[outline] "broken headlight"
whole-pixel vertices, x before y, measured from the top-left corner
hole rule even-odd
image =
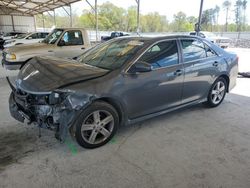
[[[73,91],[64,89],[59,89],[61,90],[55,90],[55,91],[51,93],[49,101],[50,104],[61,104],[66,108],[72,109],[79,110],[88,103],[89,99],[89,97],[87,94],[83,94],[77,93]]]

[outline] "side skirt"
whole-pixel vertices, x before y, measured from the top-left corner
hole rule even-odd
[[[143,116],[133,119],[128,119],[128,120],[126,124],[129,125],[133,124],[150,119],[154,117],[162,115],[176,110],[187,107],[196,105],[207,101],[206,97],[205,99],[198,100],[183,104],[172,108],[161,111],[154,113]]]

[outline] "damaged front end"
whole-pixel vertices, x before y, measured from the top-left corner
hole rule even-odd
[[[61,141],[65,141],[69,130],[73,126],[74,122],[83,108],[89,104],[90,98],[88,95],[79,94],[75,92],[65,90],[56,90],[51,92],[43,93],[30,93],[22,90],[22,89],[14,87],[11,83],[7,77],[7,79],[9,84],[12,89],[9,100],[9,107],[10,113],[12,117],[19,121],[24,123],[26,119],[28,124],[34,123],[40,128],[46,128],[55,131],[55,137]]]

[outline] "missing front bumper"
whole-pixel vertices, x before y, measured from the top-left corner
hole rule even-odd
[[[9,110],[12,117],[18,121],[19,121],[23,123],[24,123],[24,121],[26,118],[29,122],[31,120],[30,116],[20,109],[20,108],[17,104],[14,99],[14,95],[13,92],[12,92],[9,98]]]
[[[37,105],[34,107],[26,110],[25,103],[21,103],[21,102],[16,100],[15,94],[13,92],[10,94],[9,101],[9,109],[11,116],[15,119],[20,122],[25,123],[26,119],[28,124],[35,123],[33,124],[38,125],[39,128],[45,128],[50,130],[55,131],[55,136],[59,141],[64,142],[69,134],[68,133],[75,120],[78,115],[79,111],[72,110],[66,109],[61,109],[60,106],[39,105]]]

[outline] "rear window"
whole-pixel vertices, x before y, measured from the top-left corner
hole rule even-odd
[[[201,41],[194,39],[184,39],[182,40],[181,41],[182,48],[183,50],[183,54],[184,62],[187,62],[196,60],[204,58],[206,58],[206,53],[204,43],[201,42]]]

